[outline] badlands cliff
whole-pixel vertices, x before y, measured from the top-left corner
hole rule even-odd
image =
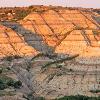
[[[68,53],[75,54],[80,54],[80,56],[93,56],[100,55],[99,51],[100,43],[100,34],[99,36],[100,31],[100,27],[99,23],[95,20],[92,18],[93,14],[96,16],[100,16],[99,15],[95,15],[95,13],[92,14],[89,12],[84,12],[80,10],[72,9],[73,10],[65,9],[60,9],[56,10],[50,9],[50,10],[35,12],[34,12],[30,14],[17,24],[17,29],[15,25],[15,31],[12,30],[8,28],[2,28],[4,26],[1,26],[1,35],[2,33],[1,38],[1,48],[7,49],[6,50],[5,54],[12,54],[27,55],[31,55],[36,53],[34,52],[53,52],[51,51],[58,53],[65,53],[70,54]],[[11,26],[8,23],[7,27]],[[2,56],[6,55],[1,53]],[[9,49],[6,48],[11,48],[11,50]],[[7,33],[5,36],[5,32]],[[5,46],[6,44],[6,47],[2,47]],[[8,33],[8,37],[7,35]]]
[[[29,15],[25,18],[24,19],[21,23],[24,28],[30,30],[34,33],[36,33],[40,35],[43,39],[43,41],[50,46],[52,46],[55,50],[55,52],[62,53],[79,53],[80,55],[85,54],[83,55],[87,54],[88,56],[88,54],[92,55],[95,51],[95,47],[98,52],[100,44],[99,43],[100,38],[99,34],[94,34],[100,32],[100,25],[94,20],[92,18],[89,13],[85,14],[85,13],[78,10],[68,10],[64,9],[62,10],[57,11],[53,10],[49,10],[44,12],[40,12],[38,13],[36,12]],[[88,51],[90,52],[92,53],[88,53]]]
[[[8,56],[19,55],[23,55],[27,53],[28,54],[36,54],[36,50],[33,48],[29,46],[28,45],[24,40],[23,36],[22,36],[18,33],[9,28],[8,28],[4,26],[0,25],[0,57]]]
[[[76,9],[58,8],[60,9],[56,9],[42,10],[36,11],[30,14],[23,19],[14,24],[15,23],[8,23],[8,24],[5,22],[0,24],[0,57],[18,55],[23,57],[26,56],[34,56],[40,53],[53,55],[51,54],[56,54],[61,57],[59,58],[65,57],[64,55],[70,56],[69,55],[79,54],[79,57],[71,61],[64,61],[63,63],[53,64],[51,66],[45,73],[39,73],[41,72],[40,68],[48,62],[52,62],[51,59],[50,59],[46,57],[34,60],[34,62],[30,71],[28,72],[24,70],[21,70],[25,67],[27,67],[26,63],[24,63],[22,59],[17,60],[19,61],[14,62],[13,70],[17,73],[17,75],[22,82],[30,83],[29,79],[30,77],[35,79],[35,83],[31,80],[31,84],[35,89],[36,94],[43,96],[50,99],[66,95],[78,95],[99,96],[100,94],[100,93],[92,93],[91,91],[97,90],[100,89],[100,25],[97,20],[96,21],[94,17],[98,17],[99,15],[98,13],[89,11],[84,11],[80,9]],[[56,69],[57,65],[62,66],[62,67]],[[50,76],[49,78],[53,78],[51,80],[47,78]],[[55,62],[56,58],[52,60]],[[28,74],[25,73],[27,72]],[[31,73],[32,75],[29,74]]]

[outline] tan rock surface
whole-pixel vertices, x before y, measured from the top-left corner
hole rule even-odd
[[[0,56],[15,55],[22,55],[20,56],[27,55],[35,55],[40,52],[47,53],[51,53],[55,52],[61,54],[78,54],[81,56],[71,62],[63,62],[64,64],[61,69],[59,68],[55,70],[55,68],[48,69],[46,73],[40,73],[41,67],[41,66],[47,62],[46,60],[50,61],[50,59],[45,58],[41,60],[34,61],[33,66],[30,71],[30,72],[26,70],[27,66],[26,62],[27,60],[22,58],[17,60],[15,60],[15,64],[13,67],[13,69],[17,75],[19,80],[23,81],[22,82],[27,84],[35,89],[37,94],[44,96],[48,98],[54,98],[66,95],[76,95],[78,94],[83,95],[94,96],[98,96],[98,94],[94,94],[89,91],[91,90],[100,89],[100,73],[99,75],[100,69],[100,35],[93,32],[95,30],[98,34],[100,30],[99,24],[94,21],[91,16],[90,13],[84,13],[79,10],[75,10],[61,9],[58,11],[53,10],[49,10],[42,12],[34,12],[30,14],[20,22],[21,26],[19,26],[16,32],[9,28],[0,25]],[[48,82],[49,79],[46,77],[51,74],[56,72],[58,72],[58,76],[53,77],[53,79]],[[27,89],[23,89],[25,93]],[[52,67],[56,66],[55,64],[50,67]],[[10,96],[9,98],[13,100]],[[90,59],[87,58],[89,57]]]
[[[80,10],[74,10],[60,9],[59,11],[51,10],[46,11],[42,12],[34,12],[26,17],[22,22],[21,20],[21,24],[24,28],[29,30],[40,35],[48,46],[50,46],[53,48],[55,48],[55,52],[60,53],[77,53],[81,55],[79,56],[93,56],[97,54],[99,57],[100,55],[100,53],[98,52],[96,52],[100,50],[99,46],[100,48],[99,40],[100,42],[100,36],[93,33],[93,30],[98,31],[99,24],[97,24],[95,20],[93,20],[90,14],[91,13],[85,13]]]
[[[99,24],[93,19],[92,18],[92,13],[88,12],[84,12],[80,10],[70,10],[66,8],[67,9],[58,9],[58,11],[54,10],[49,10],[38,12],[34,12],[30,14],[21,21],[20,22],[18,29],[17,27],[18,32],[16,32],[8,28],[1,25],[0,28],[0,55],[1,57],[7,55],[34,55],[38,53],[39,52],[51,52],[52,50],[58,53],[68,53],[75,54],[77,53],[81,55],[79,56],[88,56],[90,57],[96,55],[100,56],[99,49],[100,51],[100,35],[97,35],[93,32],[96,31],[99,33],[100,33]],[[20,25],[21,23],[21,27]]]
[[[37,54],[37,51],[33,48],[27,45],[27,43],[25,42],[23,37],[19,34],[15,32],[9,28],[8,28],[4,26],[0,25],[0,57],[5,56],[18,55],[22,56],[25,55],[23,56],[28,55]]]

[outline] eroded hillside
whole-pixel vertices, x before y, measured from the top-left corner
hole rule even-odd
[[[100,26],[98,22],[92,17],[94,13],[95,16],[99,16],[98,14],[96,15],[93,11],[92,13],[77,9],[59,9],[55,8],[57,9],[52,9],[36,11],[30,14],[22,20],[18,22],[13,24],[13,22],[3,22],[2,24],[8,27],[12,28],[12,30],[8,31],[14,36],[9,35],[12,47],[16,49],[17,50],[13,50],[13,51],[18,53],[18,51],[20,56],[20,54],[19,50],[20,51],[24,50],[22,54],[21,55],[29,55],[33,54],[34,56],[34,49],[39,52],[43,52],[46,53],[50,52],[63,53],[79,54],[83,56],[96,56],[96,54],[99,49],[100,43],[100,34],[99,36],[100,30]],[[30,46],[31,50],[27,49],[28,48],[24,49],[24,43],[25,43]],[[6,39],[6,37],[2,37],[1,35],[1,38]],[[8,34],[9,34],[7,30],[6,32]],[[99,55],[99,51],[98,53],[97,55]],[[0,43],[3,44],[3,42]],[[18,47],[15,46],[19,45],[18,46]],[[92,53],[87,53],[90,52]]]
[[[99,50],[100,43],[99,45],[100,37],[99,35],[100,31],[100,25],[94,20],[90,14],[91,13],[87,13],[80,11],[82,10],[75,10],[61,9],[59,10],[50,10],[39,12],[35,12],[31,14],[30,14],[26,17],[24,19],[21,23],[22,27],[23,27],[28,30],[30,30],[34,33],[36,33],[40,35],[43,39],[44,42],[55,49],[55,52],[60,53],[78,53],[83,56],[84,55],[86,54],[87,55],[89,54],[93,56],[95,53],[95,52]],[[31,40],[29,44],[34,43],[32,42],[36,40]],[[23,31],[22,31],[23,33],[25,32]],[[92,53],[87,53],[90,52]],[[99,53],[98,54],[99,56]]]
[[[38,54],[36,53],[37,51],[35,49],[29,46],[28,45],[24,40],[24,38],[19,34],[11,29],[4,26],[0,25],[0,57],[9,56],[18,55],[22,56],[20,55],[25,55],[29,54],[27,55],[34,54]]]
[[[99,96],[100,94],[100,25],[96,19],[95,20],[94,16],[97,17],[100,15],[98,13],[90,11],[86,11],[85,9],[72,9],[59,7],[57,8],[48,8],[44,7],[45,9],[40,9],[35,11],[31,13],[22,20],[21,20],[17,22],[2,22],[0,26],[0,57],[6,57],[3,59],[1,59],[0,66],[5,66],[6,68],[9,67],[14,74],[22,83],[22,87],[20,87],[17,91],[18,92],[20,93],[22,100],[26,100],[26,98],[23,98],[23,95],[28,96],[31,92],[31,96],[33,95],[38,96],[42,96],[46,98],[48,100],[53,99],[66,95],[80,95],[95,96]],[[18,59],[13,59],[16,58],[16,54]],[[35,56],[32,58],[31,60],[31,56]],[[16,92],[16,88],[14,92],[16,93]],[[10,77],[12,76],[9,73]]]

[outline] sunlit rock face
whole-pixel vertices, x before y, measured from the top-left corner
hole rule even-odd
[[[36,50],[33,48],[29,46],[28,45],[24,40],[24,38],[19,34],[15,32],[11,29],[4,26],[0,25],[0,57],[9,56],[17,55],[22,56],[30,55],[35,54],[37,54]]]
[[[47,45],[53,48],[54,48],[55,52],[60,53],[68,53],[75,54],[77,53],[81,55],[79,56],[93,56],[97,54],[99,57],[100,53],[96,51],[99,51],[100,49],[100,43],[99,45],[100,36],[99,34],[95,34],[93,30],[98,31],[100,27],[98,23],[96,23],[96,21],[92,19],[91,14],[87,12],[83,12],[80,10],[75,10],[61,9],[57,11],[55,10],[50,10],[38,12],[34,12],[30,14],[21,21],[20,22],[22,26],[23,27],[28,30],[32,32],[41,36],[42,40],[39,41],[42,41]],[[37,41],[33,39],[30,43],[35,42]],[[25,33],[24,31],[21,32]],[[41,47],[41,44],[40,45]]]
[[[98,51],[100,50],[100,34],[99,36],[100,30],[100,25],[94,20],[93,20],[90,12],[84,12],[80,10],[69,9],[65,8],[66,9],[61,9],[55,10],[53,9],[44,11],[34,12],[30,14],[18,23],[17,24],[18,27],[14,26],[13,27],[14,31],[9,28],[2,26],[0,26],[1,29],[0,34],[1,39],[0,40],[0,47],[1,51],[0,55],[2,56],[11,55],[24,55],[22,56],[31,55],[35,55],[40,52],[45,53],[50,53],[57,52],[55,53],[74,54],[80,54],[80,56],[99,56],[100,54]]]
[[[31,14],[24,19],[22,25],[29,30],[30,30],[30,26],[31,27],[31,31],[40,35],[40,37],[41,35],[44,41],[45,42],[50,46],[54,47],[62,38],[65,33],[70,30],[73,29],[74,25],[70,22],[66,22],[63,18],[59,17],[59,15],[55,12],[51,10],[47,12],[44,12],[42,15],[40,12],[40,14],[36,12],[36,13]]]
[[[4,26],[0,25],[0,56],[16,55],[27,56],[33,56],[39,53],[46,53],[51,54],[55,52],[57,52],[59,57],[60,55],[65,57],[65,54],[80,54],[78,55],[80,56],[73,60],[69,61],[65,61],[62,63],[58,64],[59,65],[61,64],[61,68],[56,68],[59,67],[56,63],[50,66],[48,70],[44,73],[40,73],[41,71],[41,67],[46,64],[48,63],[46,62],[53,61],[46,57],[38,59],[34,60],[33,66],[30,71],[26,71],[22,68],[27,68],[26,59],[21,58],[21,59],[16,60],[12,61],[15,62],[14,69],[16,73],[17,71],[20,80],[24,79],[25,78],[27,83],[29,83],[29,80],[31,75],[29,74],[33,74],[31,78],[35,79],[35,81],[30,80],[32,86],[36,88],[36,93],[40,96],[48,97],[49,99],[67,95],[80,95],[97,96],[100,94],[91,93],[90,90],[98,90],[100,87],[100,33],[100,25],[93,20],[90,13],[77,10],[59,9],[58,11],[56,10],[50,10],[38,12],[34,12],[30,14],[21,21],[18,23],[18,27],[13,30]],[[56,75],[53,79],[52,76],[57,72],[57,77]],[[51,76],[49,79],[46,77]]]

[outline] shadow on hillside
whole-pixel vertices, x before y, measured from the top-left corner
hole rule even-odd
[[[7,27],[12,29],[13,30],[19,35],[23,36],[24,37],[24,41],[30,46],[31,46],[36,50],[42,53],[46,54],[50,54],[54,53],[54,48],[45,43],[46,42],[42,40],[44,39],[39,35],[40,34],[34,33],[31,31],[26,29],[21,25],[19,23],[7,22],[2,22],[1,24]]]
[[[99,25],[100,23],[100,16],[97,17],[93,16],[92,17]]]

